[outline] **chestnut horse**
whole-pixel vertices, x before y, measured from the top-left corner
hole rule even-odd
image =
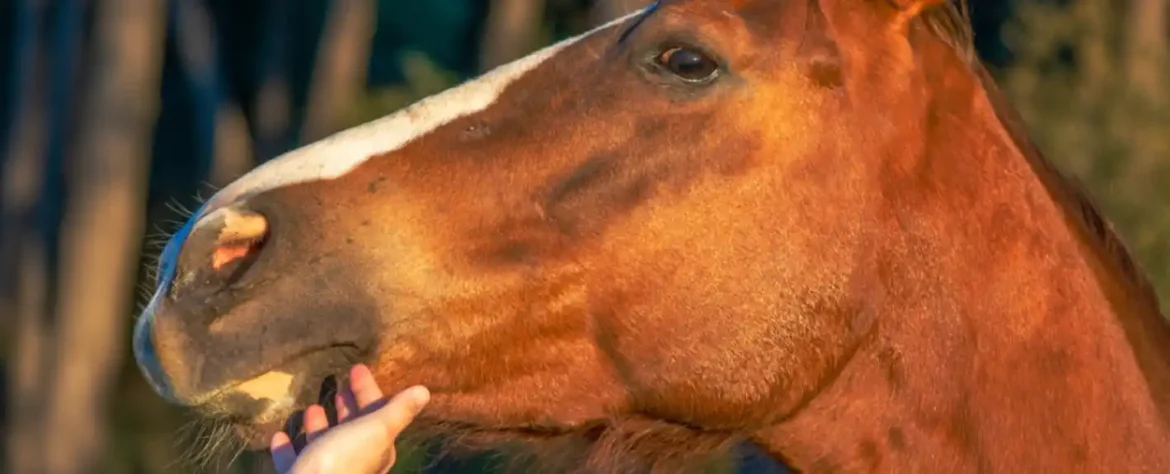
[[[385,391],[425,383],[434,399],[413,428],[478,447],[526,444],[550,467],[605,472],[677,466],[744,441],[804,472],[1170,472],[1170,328],[1145,277],[1109,224],[1083,194],[1041,157],[974,54],[964,8],[939,0],[666,0],[533,54],[399,112],[294,151],[260,167],[215,194],[167,244],[154,296],[135,328],[134,349],[140,368],[162,398],[235,425],[237,435],[259,447],[293,413],[316,400],[322,380],[361,360],[371,365]]]

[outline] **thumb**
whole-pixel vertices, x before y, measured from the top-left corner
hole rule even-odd
[[[365,416],[373,421],[377,421],[386,431],[387,435],[392,439],[397,437],[414,419],[430,401],[430,395],[429,390],[422,386],[415,386],[400,392],[392,398],[383,406]]]

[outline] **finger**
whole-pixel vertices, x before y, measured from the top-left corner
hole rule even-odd
[[[392,439],[396,438],[414,419],[430,401],[430,393],[424,386],[414,386],[397,394],[382,407],[366,416],[377,421],[386,431],[387,435]]]
[[[304,416],[304,427],[306,435],[306,444],[310,443],[326,431],[329,427],[328,417],[323,407],[319,405],[315,404],[305,409]]]
[[[429,401],[429,392],[423,387],[413,387],[388,400],[382,399],[377,410],[363,414],[354,414],[348,423],[328,431],[318,439],[307,446],[299,455],[299,463],[328,462],[335,460],[344,460],[346,468],[353,472],[382,472],[391,467],[396,456],[394,445],[397,437]]]
[[[358,409],[364,411],[372,404],[382,399],[383,393],[377,385],[368,367],[363,364],[357,364],[350,370],[350,386],[354,395]]]
[[[353,391],[347,384],[335,397],[335,405],[337,410],[338,424],[343,423],[359,412]]]
[[[292,442],[288,435],[282,431],[278,431],[272,438],[270,442],[270,446],[272,461],[277,473],[282,474],[288,473],[292,468],[296,460],[296,453]]]
[[[383,469],[377,474],[390,474],[396,461],[396,452],[392,449],[390,453],[385,461]]]

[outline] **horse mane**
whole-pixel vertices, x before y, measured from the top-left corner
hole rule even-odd
[[[1149,278],[1108,219],[1106,219],[1092,198],[1091,194],[1079,180],[1066,174],[1047,159],[1031,139],[1022,118],[996,85],[993,79],[978,57],[974,44],[974,35],[968,11],[967,0],[947,0],[940,4],[924,11],[918,16],[923,26],[955,51],[975,72],[999,120],[1053,199],[1064,212],[1067,220],[1087,238],[1087,243],[1101,252],[1102,259],[1129,289],[1129,295],[1161,316],[1157,293]]]

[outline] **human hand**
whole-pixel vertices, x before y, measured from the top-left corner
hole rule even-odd
[[[388,473],[396,458],[395,442],[397,437],[429,401],[429,393],[426,388],[419,386],[408,388],[387,401],[376,384],[368,367],[358,364],[350,370],[349,386],[335,396],[338,424],[331,428],[323,406],[314,404],[304,411],[304,425],[307,439],[305,447],[297,454],[288,434],[277,432],[271,439],[271,456],[279,474],[323,474],[340,473],[383,474]]]

